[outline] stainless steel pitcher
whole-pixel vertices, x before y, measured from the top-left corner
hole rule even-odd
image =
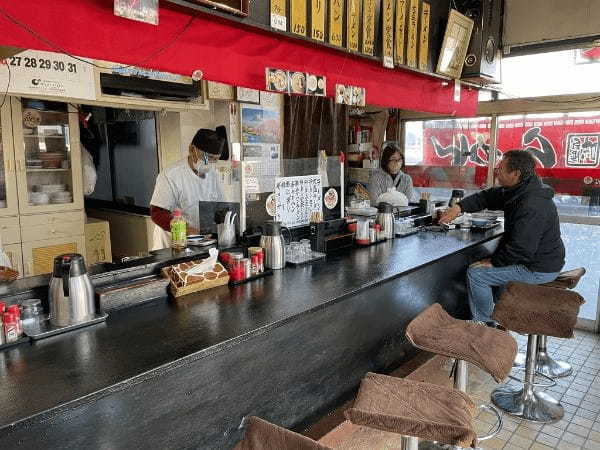
[[[381,232],[380,237],[387,239],[392,239],[395,237],[394,228],[394,223],[393,208],[391,204],[383,202],[380,202],[378,206],[378,212],[376,218],[376,223],[381,225]]]
[[[283,269],[286,263],[285,246],[285,242],[281,233],[282,227],[280,222],[272,221],[267,221],[265,224],[265,228],[264,233],[261,237],[260,242],[260,247],[264,248],[265,258],[264,263],[266,268],[277,270],[278,269]]]
[[[52,277],[50,282],[49,291],[50,323],[55,326],[66,326],[87,321],[93,319],[95,315],[94,290],[87,272],[83,256],[79,254],[63,254],[55,258]]]

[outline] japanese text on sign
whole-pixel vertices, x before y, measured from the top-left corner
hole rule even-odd
[[[292,227],[306,225],[309,223],[311,214],[315,212],[322,212],[322,184],[320,175],[277,178],[275,184],[276,220],[282,222],[283,226]]]

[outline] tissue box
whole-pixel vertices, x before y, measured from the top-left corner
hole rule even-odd
[[[164,277],[170,279],[170,292],[176,298],[195,292],[227,284],[229,281],[229,274],[221,264],[217,262],[211,270],[199,273],[189,274],[186,272],[195,266],[202,263],[202,261],[192,261],[163,268],[162,273]]]

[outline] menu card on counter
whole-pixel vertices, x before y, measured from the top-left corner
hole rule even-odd
[[[310,220],[311,214],[315,212],[322,212],[322,184],[320,175],[310,175],[308,176],[287,177],[277,178],[275,182],[275,199],[276,211],[275,220],[280,221],[285,227],[295,227],[309,224]]]

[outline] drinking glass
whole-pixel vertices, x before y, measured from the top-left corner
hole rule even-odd
[[[301,246],[302,258],[306,260],[311,258],[312,256],[311,243],[309,239],[302,239],[300,242]]]

